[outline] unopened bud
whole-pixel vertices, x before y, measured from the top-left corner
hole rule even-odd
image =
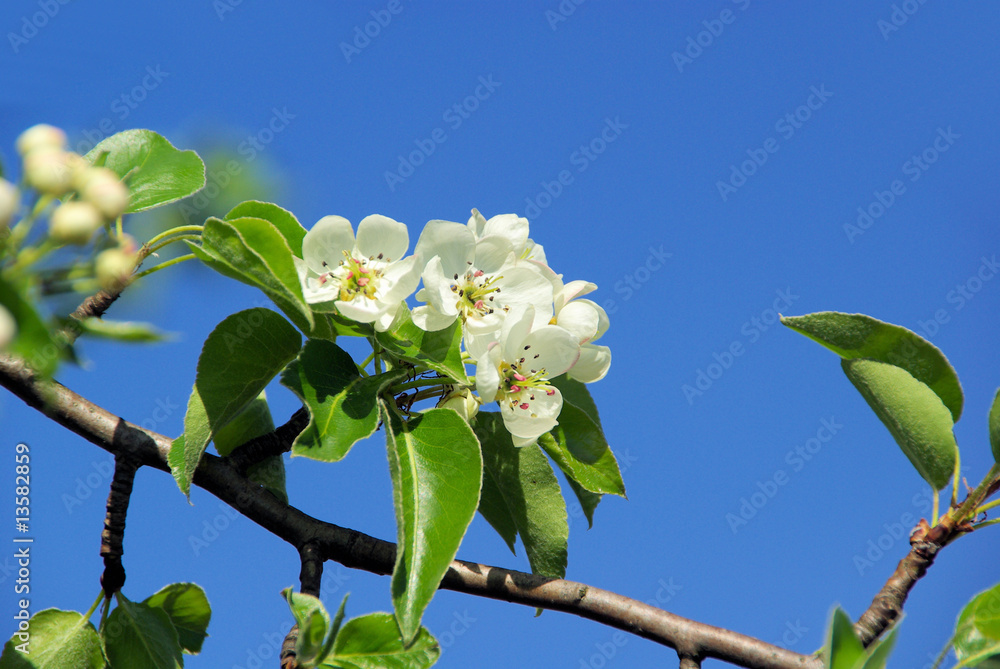
[[[75,174],[86,162],[83,158],[76,154],[49,147],[44,147],[33,150],[23,160],[25,182],[40,192],[58,197],[66,193],[70,188]]]
[[[66,134],[63,130],[47,124],[38,124],[24,131],[16,140],[16,149],[23,157],[36,149],[43,148],[63,149],[67,140]]]
[[[453,391],[446,396],[437,405],[438,408],[450,408],[454,410],[467,422],[471,421],[477,414],[479,410],[480,403],[477,397],[473,395],[467,387]]]
[[[80,177],[76,180],[80,185],[78,189],[82,198],[91,203],[109,220],[115,220],[124,213],[128,205],[129,199],[129,190],[113,170],[102,167],[88,169],[80,173]]]
[[[20,194],[17,188],[12,184],[6,180],[0,179],[0,228],[4,228],[8,226],[20,207]]]
[[[87,243],[104,222],[102,215],[91,203],[79,201],[70,201],[59,205],[52,214],[50,218],[49,233],[52,238],[61,243],[68,244],[83,245]]]
[[[113,248],[100,252],[95,261],[95,271],[98,281],[102,288],[108,291],[117,291],[124,287],[135,268],[137,258],[137,254],[129,248]]]
[[[0,350],[5,349],[15,336],[17,331],[17,325],[12,315],[4,306],[0,305]]]

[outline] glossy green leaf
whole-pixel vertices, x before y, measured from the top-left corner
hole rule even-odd
[[[955,422],[960,418],[963,406],[963,392],[955,371],[943,353],[930,342],[905,328],[880,321],[862,314],[849,314],[837,312],[820,312],[796,317],[781,317],[781,323],[814,340],[846,359],[866,358],[891,364],[903,368],[915,378],[930,387],[950,411]]]
[[[292,213],[273,203],[250,200],[236,206],[225,215],[225,220],[232,220],[247,217],[266,220],[271,223],[284,237],[292,253],[301,258],[302,254],[302,242],[307,232]]]
[[[933,391],[902,368],[887,363],[865,359],[841,360],[845,373],[889,431],[920,475],[937,491],[947,485],[954,472],[958,449],[953,432],[952,415]]]
[[[897,619],[891,630],[885,633],[866,648],[867,658],[865,661],[858,669],[885,669],[889,656],[894,648],[901,619]]]
[[[1000,462],[1000,389],[998,389],[993,401],[988,418],[990,443],[993,455],[996,462]]]
[[[33,369],[44,377],[49,377],[54,373],[64,355],[64,345],[54,337],[45,323],[27,298],[13,285],[0,277],[0,306],[4,307],[11,313],[17,326],[17,331],[12,341],[8,345],[5,351],[15,355],[23,360]]]
[[[391,590],[397,620],[406,646],[410,646],[421,632],[420,619],[455,555],[479,502],[483,464],[479,444],[471,428],[456,412],[449,409],[431,409],[404,422],[393,407],[382,402],[382,414],[386,426],[388,455],[397,525],[397,557],[392,579]]]
[[[94,317],[75,321],[82,335],[103,339],[132,343],[152,343],[166,341],[170,336],[148,323],[125,321],[117,321]]]
[[[480,412],[475,418],[475,431],[481,443],[484,463],[483,480],[484,493],[478,510],[514,550],[509,528],[513,526],[521,537],[533,572],[541,575],[560,578],[564,576],[567,562],[568,527],[566,507],[556,477],[548,460],[537,444],[525,447],[515,447],[498,412]]]
[[[955,667],[982,667],[984,662],[1000,662],[1000,583],[972,598],[958,615],[953,643],[956,656],[959,662]]]
[[[5,645],[0,660],[0,669],[64,669],[69,666],[75,669],[104,669],[105,661],[100,638],[96,629],[80,612],[66,611],[52,608],[38,612],[29,619],[29,632],[15,633]]]
[[[837,607],[833,613],[827,633],[827,641],[824,656],[825,665],[826,669],[855,669],[856,665],[865,660],[865,649],[853,631],[853,625],[851,620],[841,608]]]
[[[296,657],[298,665],[304,669],[317,666],[324,661],[331,650],[336,633],[333,623],[321,600],[312,595],[296,592],[290,587],[282,591],[298,626],[298,636],[296,642]],[[346,596],[337,615],[342,619],[344,606],[346,602]]]
[[[340,669],[424,669],[433,665],[440,656],[440,646],[426,628],[421,627],[412,644],[405,648],[393,615],[379,612],[352,619],[345,624],[337,637],[332,657],[322,666]]]
[[[182,650],[177,633],[168,614],[163,608],[130,601],[119,592],[116,596],[117,606],[112,610],[102,631],[105,641],[106,654],[112,667],[141,667],[145,669],[177,669],[183,666]]]
[[[169,455],[171,470],[182,491],[188,494],[191,480],[207,444],[221,428],[239,414],[298,353],[301,342],[300,334],[278,313],[262,308],[254,308],[238,312],[224,319],[205,340],[198,363],[194,388],[186,409],[184,440],[175,440]]]
[[[227,456],[238,447],[253,439],[273,432],[275,428],[266,397],[266,393],[262,391],[257,397],[250,401],[242,411],[215,433],[213,443],[221,456]],[[261,485],[284,502],[288,502],[284,462],[281,455],[273,455],[247,468],[247,479]]]
[[[467,384],[467,377],[461,358],[462,331],[459,321],[442,330],[431,332],[422,330],[413,322],[408,308],[403,304],[394,321],[387,330],[376,334],[377,340],[388,352],[402,360],[430,368],[463,384]]]
[[[84,156],[93,163],[103,153],[107,154],[103,165],[113,171],[127,183],[130,192],[129,205],[125,213],[139,212],[178,200],[193,194],[205,186],[205,167],[199,156],[193,150],[180,151],[162,136],[149,130],[136,129],[123,131],[105,139]]]
[[[593,528],[593,523],[594,513],[601,500],[603,495],[599,493],[594,493],[587,490],[571,478],[567,478],[567,482],[574,493],[584,515],[588,521],[588,528]],[[544,448],[546,447],[541,437],[538,443]],[[550,439],[554,439],[549,435],[542,435]]]
[[[177,633],[179,643],[184,652],[197,655],[201,650],[204,640],[207,636],[207,629],[211,616],[211,609],[206,594],[201,587],[193,583],[174,583],[165,587],[143,601],[144,605],[153,608],[160,608],[167,614]]]
[[[305,302],[290,248],[283,235],[270,222],[255,218],[242,218],[225,221],[215,218],[208,218],[203,229],[200,246],[188,241],[189,248],[204,262],[224,275],[260,289],[305,333],[312,334],[317,326],[310,308]]]
[[[364,377],[359,374],[356,364],[349,354],[332,342],[312,339],[307,341],[297,359],[292,362],[281,375],[281,382],[298,396],[310,413],[310,423],[296,438],[292,448],[292,455],[332,462],[341,460],[357,442],[371,436],[377,429],[380,418],[377,400],[379,392],[392,383],[406,377],[406,370],[397,370],[379,375]]]

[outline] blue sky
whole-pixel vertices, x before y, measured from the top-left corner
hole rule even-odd
[[[16,134],[39,121],[62,126],[80,148],[126,127],[152,128],[186,149],[205,135],[223,142],[244,166],[265,166],[282,177],[279,202],[308,227],[322,216],[384,214],[411,225],[411,240],[428,219],[466,220],[469,210],[527,215],[555,270],[600,285],[596,298],[611,314],[612,371],[592,389],[622,468],[630,500],[605,499],[590,530],[571,504],[569,578],[660,604],[673,612],[808,652],[819,648],[830,607],[838,602],[857,618],[908,548],[898,528],[930,513],[926,487],[826,350],[774,323],[775,312],[859,311],[925,334],[951,359],[964,385],[967,410],[955,430],[971,486],[991,464],[985,417],[1000,378],[994,328],[1000,302],[997,165],[1000,148],[1000,12],[989,4],[928,2],[759,3],[755,1],[689,3],[562,1],[491,3],[346,2],[297,4],[257,2],[90,3],[8,0],[0,11],[0,152],[11,166]],[[139,600],[169,582],[194,580],[205,588],[215,611],[204,651],[190,667],[271,666],[289,617],[278,591],[298,581],[295,551],[200,490],[189,507],[169,476],[144,470],[138,476],[125,542],[126,594]],[[229,313],[266,302],[250,289],[189,263],[156,275],[110,311],[115,318],[146,319],[180,336],[168,344],[126,350],[86,343],[87,369],[64,368],[59,380],[115,413],[169,435],[180,433],[201,341]],[[0,392],[0,431],[7,450],[20,440],[32,445],[36,558],[32,574],[33,606],[85,610],[96,595],[108,455]],[[672,651],[581,619],[442,591],[424,618],[444,647],[440,667],[670,667]],[[909,599],[893,667],[922,667],[943,647],[963,602],[1000,580],[994,566],[1000,532],[993,527],[948,547]],[[396,536],[381,432],[338,465],[288,462],[291,500],[312,515],[386,539]],[[327,606],[351,591],[348,616],[390,609],[388,580],[327,564]],[[465,559],[526,569],[479,516],[458,554]],[[269,393],[276,422],[283,422],[297,407],[292,394],[276,386]],[[732,521],[760,490],[765,498],[745,524]],[[13,607],[5,570],[3,607]]]

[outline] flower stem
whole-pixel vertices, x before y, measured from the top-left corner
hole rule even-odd
[[[447,385],[455,385],[455,381],[448,377],[438,377],[432,378],[417,379],[394,386],[390,389],[393,395],[407,390]]]
[[[160,242],[154,246],[147,244],[148,248],[148,254],[152,254],[161,249],[173,243],[186,240],[195,240],[200,239],[200,235],[190,234],[183,234],[167,240]]]
[[[193,234],[200,235],[204,227],[200,225],[187,225],[185,226],[179,226],[160,233],[146,242],[146,246],[153,247],[159,242],[171,235],[179,234]]]
[[[175,264],[196,258],[195,254],[189,254],[177,257],[154,266],[139,273],[134,276],[133,280],[138,279]]]

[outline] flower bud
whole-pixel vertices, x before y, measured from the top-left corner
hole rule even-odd
[[[51,147],[43,147],[31,151],[24,159],[24,175],[26,183],[40,192],[58,197],[64,194],[70,189],[75,172],[80,169],[86,161],[79,155]]]
[[[78,189],[82,198],[92,204],[109,220],[115,220],[124,213],[129,201],[129,192],[127,187],[112,170],[102,167],[84,169],[75,181],[80,184]]]
[[[17,329],[17,325],[12,315],[4,306],[0,305],[0,350],[4,350],[12,340],[16,334]]]
[[[87,243],[104,222],[100,212],[90,203],[79,201],[70,201],[59,205],[51,215],[49,225],[49,235],[59,243],[82,245]]]
[[[134,244],[123,247],[108,249],[99,253],[95,261],[95,273],[102,288],[108,291],[117,291],[125,286],[136,266],[137,254],[133,249]]]
[[[0,179],[0,228],[4,228],[8,226],[20,207],[20,194],[17,188],[12,184],[6,180]]]
[[[437,405],[438,408],[450,408],[454,410],[467,422],[471,421],[478,413],[480,404],[479,399],[471,393],[470,389],[466,388],[462,388],[453,391],[444,397]]]
[[[40,148],[49,148],[61,150],[66,145],[67,137],[63,130],[47,124],[38,124],[24,131],[16,140],[16,149],[22,156],[26,156],[31,152]]]

